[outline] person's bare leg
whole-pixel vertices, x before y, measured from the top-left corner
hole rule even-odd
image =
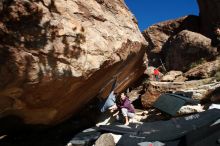
[[[128,116],[125,116],[125,124],[123,125],[129,125],[129,123]]]

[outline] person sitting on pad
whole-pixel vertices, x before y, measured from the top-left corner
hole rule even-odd
[[[121,111],[125,121],[124,125],[129,125],[129,118],[134,118],[135,114],[135,110],[131,102],[128,97],[125,93],[121,93],[120,97],[120,101],[119,102],[118,107]]]

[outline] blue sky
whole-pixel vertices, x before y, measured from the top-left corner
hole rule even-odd
[[[192,14],[196,15],[200,15],[199,14],[198,6],[196,0],[125,0],[126,3],[129,8],[135,16],[137,18],[139,27],[141,31],[145,30],[148,27],[153,24],[163,21],[173,19]]]

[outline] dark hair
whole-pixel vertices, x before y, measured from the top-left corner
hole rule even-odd
[[[127,92],[123,92],[120,94],[124,93],[124,94],[127,98],[128,96]]]
[[[120,94],[118,92],[114,92],[114,94],[116,97]]]

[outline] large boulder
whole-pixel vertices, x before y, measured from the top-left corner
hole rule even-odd
[[[184,76],[188,78],[189,79],[203,79],[207,78],[212,77],[219,71],[220,67],[220,60],[214,60],[216,61],[202,63],[202,64],[195,67],[191,69],[185,73],[184,72]]]
[[[202,59],[207,60],[214,60],[215,58],[218,54],[217,48],[211,46],[211,39],[208,38],[198,33],[192,32],[187,30],[183,30],[171,39],[169,41],[166,46],[166,62],[166,68],[169,70],[173,70],[186,71],[190,68],[191,64],[198,64],[200,63]]]
[[[220,82],[216,82],[211,78],[207,78],[209,79],[198,80],[182,82],[157,82],[153,81],[149,82],[149,84],[146,92],[142,95],[141,99],[143,107],[148,108],[152,107],[152,106],[157,99],[158,99],[161,94],[169,92],[173,92],[174,93],[178,91],[189,92],[193,93],[193,94],[192,98],[198,100],[202,100],[207,98],[210,93],[216,90],[219,90],[220,84]]]
[[[117,79],[117,91],[121,91],[140,76],[144,70],[142,66],[144,52],[144,48],[147,44],[141,34],[133,16],[125,5],[123,0],[91,0],[87,1],[75,0],[13,0],[9,1],[3,1],[0,11],[0,110],[0,117],[11,115],[19,116],[25,123],[34,124],[56,124],[78,113],[84,106],[89,101],[97,95],[104,98],[109,92],[111,85],[114,81],[113,76]],[[102,90],[102,94],[98,93]]]
[[[156,66],[161,65],[161,63],[159,59],[163,60],[164,56],[163,51],[162,51],[164,46],[169,39],[171,37],[175,35],[181,31],[186,29],[191,31],[198,32],[199,21],[199,17],[197,16],[190,15],[188,16],[182,17],[177,19],[171,20],[166,21],[155,24],[151,26],[142,32],[144,34],[143,35],[149,44],[146,51],[147,51],[149,62],[151,65]]]
[[[220,1],[216,0],[197,0],[199,6],[200,14],[199,12],[200,20],[200,30],[201,34],[202,34],[210,38],[216,37],[215,36],[215,30],[218,28],[220,28]]]
[[[95,145],[98,146],[115,146],[116,144],[114,140],[114,138],[112,134],[110,133],[106,133],[104,134],[103,134],[96,140]]]

